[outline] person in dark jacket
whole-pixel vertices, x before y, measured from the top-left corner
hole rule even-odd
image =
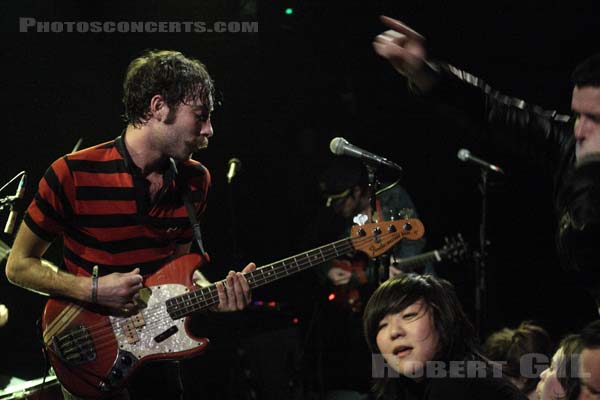
[[[557,224],[557,244],[562,265],[568,270],[575,271],[600,305],[600,254],[597,250],[600,244],[600,53],[592,56],[577,66],[573,73],[572,116],[561,115],[555,111],[549,111],[497,92],[480,79],[451,65],[430,60],[427,56],[423,36],[397,20],[382,16],[382,21],[389,29],[376,37],[373,44],[376,53],[389,61],[400,74],[406,77],[412,90],[429,99],[442,110],[450,112],[456,119],[478,128],[483,140],[509,148],[511,152],[535,163],[554,174],[554,201]]]
[[[373,390],[378,399],[391,400],[441,399],[500,400],[516,399],[523,400],[528,398],[503,376],[501,366],[493,364],[481,354],[476,344],[474,329],[467,318],[457,297],[453,286],[446,280],[429,275],[419,275],[410,273],[399,275],[385,282],[374,292],[366,306],[363,317],[365,336],[373,355],[372,362]]]
[[[582,347],[579,366],[580,370],[580,382],[581,390],[578,400],[591,400],[600,398],[600,320],[596,320],[587,325],[580,333]]]

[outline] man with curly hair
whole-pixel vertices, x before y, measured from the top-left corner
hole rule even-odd
[[[189,199],[194,213],[199,217],[205,209],[210,174],[204,166],[191,158],[193,153],[207,147],[213,132],[211,121],[214,89],[213,83],[203,63],[175,51],[149,51],[130,62],[124,82],[124,101],[127,125],[122,135],[113,140],[61,157],[50,166],[39,184],[38,192],[29,207],[15,240],[6,268],[6,274],[10,281],[25,288],[86,303],[92,303],[112,310],[129,312],[137,307],[139,293],[145,277],[154,273],[170,260],[190,252],[194,232],[183,199],[184,193]],[[217,283],[219,311],[242,310],[250,301],[249,285],[243,274],[254,269],[252,262],[241,273],[230,271],[225,283]],[[60,269],[41,257],[57,237],[63,237],[63,257],[65,269]],[[99,272],[99,278],[91,277],[94,272]]]

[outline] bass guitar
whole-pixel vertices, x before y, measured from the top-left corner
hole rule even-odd
[[[188,254],[175,259],[144,279],[145,306],[132,315],[117,314],[88,303],[79,303],[60,298],[50,298],[46,305],[42,319],[43,337],[49,360],[61,384],[71,393],[77,396],[89,398],[105,398],[122,389],[137,369],[147,362],[157,360],[177,359],[194,356],[202,352],[209,343],[209,339],[193,337],[188,330],[189,315],[207,309],[219,303],[216,284],[201,288],[195,286],[192,282],[193,271],[205,264],[205,258],[197,254]],[[260,267],[245,275],[250,287],[256,288],[355,251],[365,252],[369,257],[376,257],[386,252],[401,239],[417,240],[424,235],[424,226],[419,219],[404,219],[352,227],[351,237]]]

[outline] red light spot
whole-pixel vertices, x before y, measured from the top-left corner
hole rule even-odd
[[[272,308],[276,307],[277,305],[278,304],[274,301],[272,301],[267,304],[267,305]]]
[[[294,319],[293,317],[293,322],[294,324],[298,324],[299,322],[299,320],[296,316]]]
[[[334,293],[330,293],[328,297],[329,302],[330,301],[333,301],[335,299],[336,295]]]

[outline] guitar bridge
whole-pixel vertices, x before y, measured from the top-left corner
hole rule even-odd
[[[52,337],[51,348],[58,356],[62,360],[70,365],[75,366],[96,360],[96,350],[92,339],[87,328],[83,325],[79,325],[63,333],[59,336]]]

